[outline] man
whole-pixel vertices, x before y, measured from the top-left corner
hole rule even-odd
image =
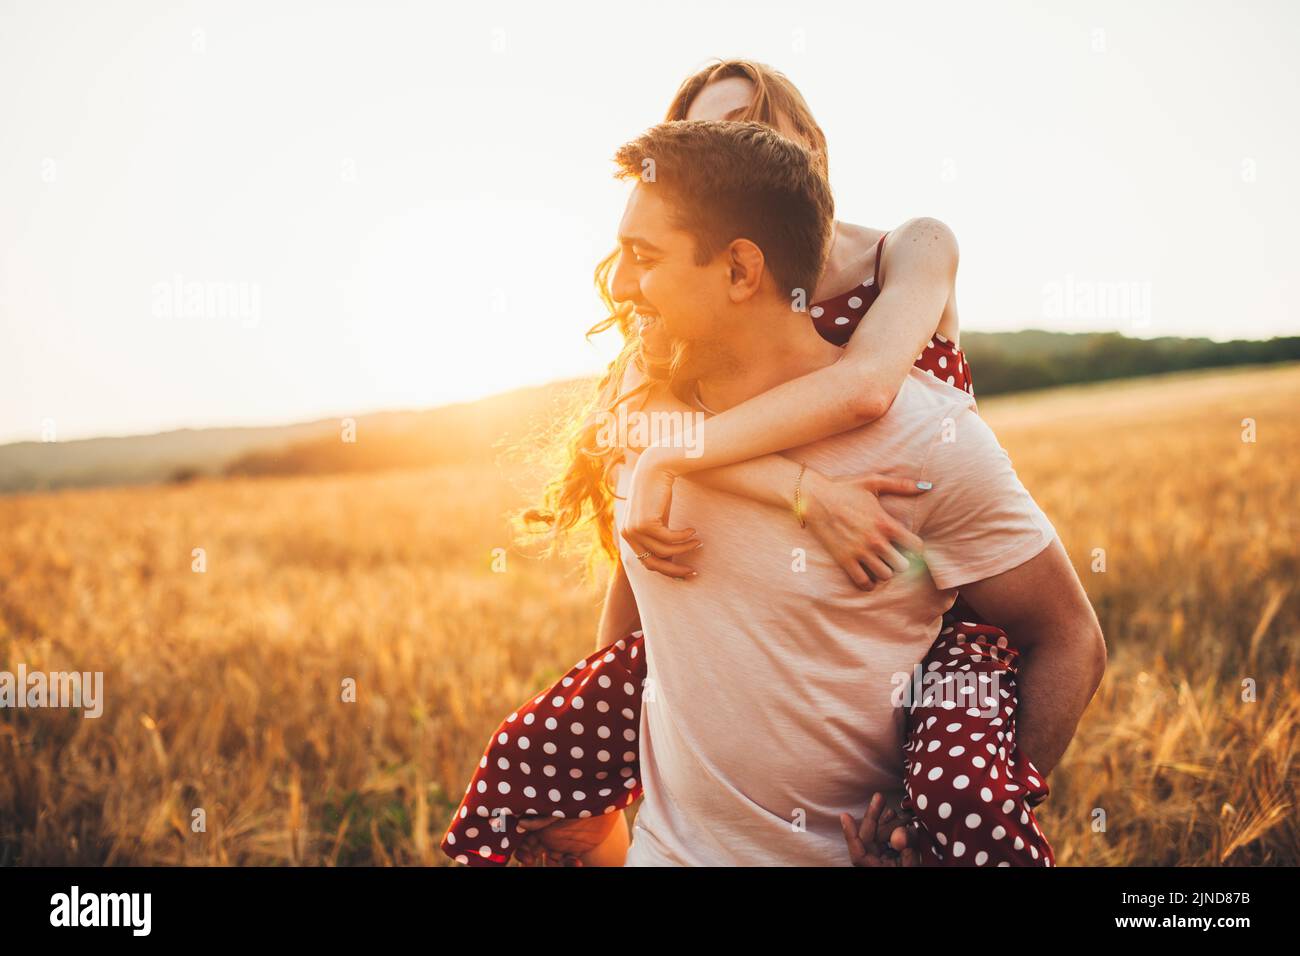
[[[1105,648],[1097,621],[1054,529],[1019,482],[1006,455],[966,394],[914,370],[886,414],[867,426],[786,452],[829,476],[875,473],[924,478],[934,486],[924,497],[887,497],[886,507],[925,541],[925,564],[866,593],[855,586],[792,515],[682,478],[673,497],[673,523],[696,529],[709,546],[690,555],[698,576],[684,583],[643,567],[627,543],[607,600],[601,634],[645,630],[648,673],[639,734],[643,800],[626,865],[843,865],[849,861],[841,819],[862,807],[865,795],[878,790],[896,806],[902,790],[903,711],[893,704],[894,679],[924,659],[958,590],[979,615],[1002,626],[1022,653],[1020,747],[1045,774],[1058,762],[1104,669]],[[813,287],[832,213],[828,189],[803,149],[757,123],[664,123],[624,146],[615,157],[625,178],[638,178],[619,228],[623,252],[612,290],[688,349],[682,380],[695,382],[693,402],[706,412],[719,412],[779,384],[835,362],[840,352],[790,309],[790,289]],[[618,863],[626,837],[621,827],[573,820],[553,827],[606,827],[586,862]],[[620,495],[629,485],[633,452],[617,472]],[[614,514],[620,527],[628,506],[620,500]]]

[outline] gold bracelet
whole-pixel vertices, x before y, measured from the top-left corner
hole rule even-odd
[[[794,513],[799,523],[801,528],[806,527],[803,504],[801,496],[801,484],[804,473],[806,469],[806,464],[801,464],[800,472],[796,480],[794,495]]]

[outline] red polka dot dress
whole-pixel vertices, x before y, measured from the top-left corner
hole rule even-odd
[[[924,866],[1053,866],[1055,857],[1032,812],[1050,794],[1046,780],[1016,748],[1017,654],[1001,629],[980,620],[960,598],[944,617],[940,634],[921,664],[923,678],[907,712],[907,740],[899,763],[906,794],[902,806],[911,813]],[[647,675],[642,632],[636,631],[576,662],[559,681],[529,698],[503,720],[492,735],[440,845],[457,862],[472,866],[499,866],[509,863],[522,835],[517,822],[527,816],[581,818],[623,810],[640,797],[639,740],[642,686]],[[882,236],[877,246],[876,269],[858,288],[815,304],[809,314],[825,339],[844,346],[878,295]],[[961,350],[937,334],[918,358],[916,366],[973,395],[970,369]],[[871,795],[864,792],[859,817]]]
[[[809,310],[814,326],[823,338],[838,346],[845,346],[880,293],[879,269],[886,235],[881,236],[877,243],[873,275],[864,280],[861,285],[837,296],[816,302]],[[971,371],[963,353],[943,336],[936,333],[916,361],[915,366],[956,387],[974,395]]]
[[[1055,856],[1032,811],[1050,794],[1045,778],[1016,747],[1016,732],[1018,655],[1001,629],[981,622],[973,613],[962,613],[960,600],[944,617],[940,635],[921,665],[927,680],[908,708],[904,769],[905,796],[901,807],[911,812],[924,864],[954,866],[1054,866]]]

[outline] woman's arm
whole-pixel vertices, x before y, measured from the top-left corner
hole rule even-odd
[[[772,454],[863,425],[883,414],[937,327],[953,287],[957,264],[957,245],[950,229],[934,219],[915,219],[894,231],[884,249],[890,274],[871,310],[871,322],[863,324],[851,339],[842,358],[832,366],[787,382],[708,419],[708,442],[692,450],[697,457],[687,457],[687,448],[659,446],[645,450],[637,464],[630,512],[624,536],[638,553],[651,551],[646,565],[678,577],[670,560],[692,537],[691,530],[673,531],[666,526],[673,480],[682,475],[712,470],[705,483],[753,499],[776,504],[791,502],[799,466]],[[874,576],[887,580],[890,569],[900,570],[908,565],[886,541],[884,548],[869,549],[876,561],[866,561]],[[830,494],[826,478],[804,474],[810,507]],[[872,524],[902,544],[887,516],[877,503]],[[862,573],[839,561],[857,582]],[[770,454],[770,460],[751,461]]]
[[[804,469],[800,481],[801,465],[781,455],[771,454],[759,458],[692,474],[689,479],[702,485],[788,510],[788,522],[796,523],[794,492],[798,481],[800,497],[809,530],[856,585],[867,591],[909,566],[903,551],[921,552],[923,542],[879,504],[880,494],[920,495],[929,486],[907,479],[870,474],[834,480],[811,468]],[[689,552],[701,545],[691,529],[668,531],[666,514],[654,533],[662,536],[653,547],[639,548],[629,523],[622,534],[640,551],[652,551],[644,561],[646,567],[672,577],[692,577],[695,572],[689,564]],[[651,389],[640,411],[690,414],[695,411],[660,386]],[[671,502],[671,477],[664,488],[649,491]],[[630,368],[627,380],[633,387],[640,381],[638,371]],[[616,632],[602,630],[601,639],[616,640]],[[606,609],[616,605],[612,595]],[[634,511],[637,492],[634,488],[632,506]]]
[[[650,452],[658,466],[680,475],[717,467],[792,448],[867,424],[886,413],[913,364],[935,332],[954,285],[958,259],[957,243],[950,229],[937,219],[913,219],[893,232],[883,252],[891,274],[870,311],[871,321],[862,324],[850,340],[842,357],[833,365],[782,384],[709,419],[707,444],[698,457],[688,458],[682,448],[655,448]]]

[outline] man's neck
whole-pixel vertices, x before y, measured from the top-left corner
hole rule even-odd
[[[722,411],[783,383],[834,363],[842,353],[841,349],[821,337],[806,313],[791,311],[787,305],[779,304],[754,315],[741,331],[724,340],[703,345],[709,354],[701,356],[703,366],[698,377],[699,399],[712,411]]]

